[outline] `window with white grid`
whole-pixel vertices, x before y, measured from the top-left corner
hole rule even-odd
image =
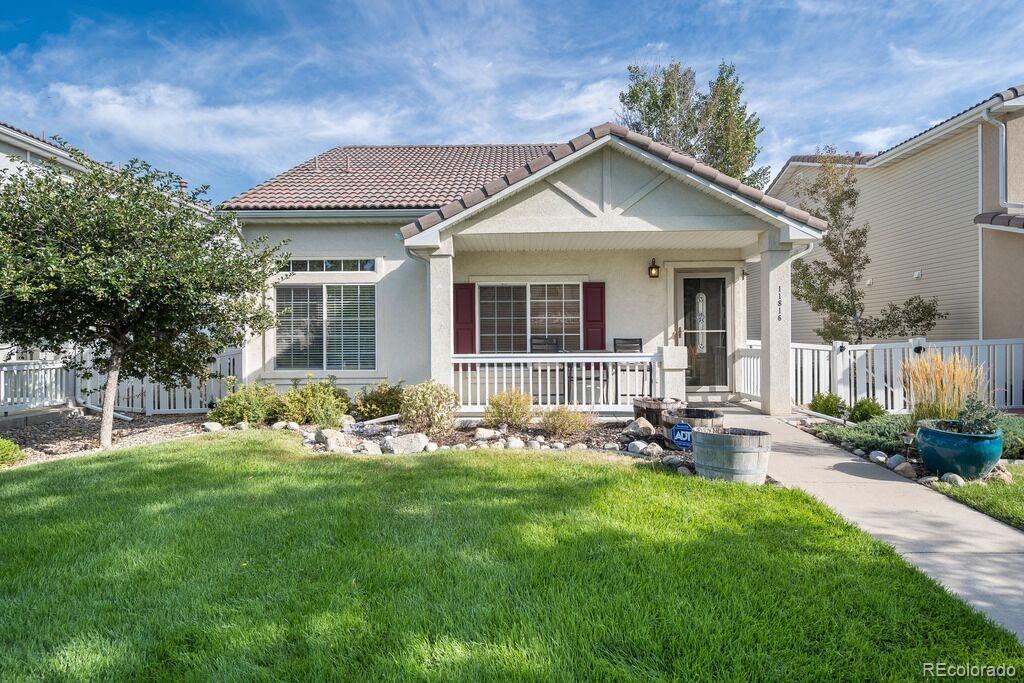
[[[285,370],[376,370],[376,305],[375,286],[371,284],[345,285],[282,286],[276,287],[276,309],[277,315],[275,368]]]
[[[373,370],[376,366],[376,306],[374,285],[327,285],[326,289],[327,369],[356,370]]]
[[[278,286],[276,290],[276,309],[277,319],[275,368],[280,369],[320,369],[323,364],[323,292],[321,286]]]
[[[527,313],[527,285],[479,285],[479,337],[481,353],[510,353],[527,351],[528,318]]]
[[[479,347],[481,353],[523,353],[530,350],[530,337],[557,337],[563,351],[577,351],[581,350],[581,286],[577,283],[563,284],[522,284],[478,285],[479,305],[478,311]]]
[[[530,336],[534,337],[539,336],[557,338],[561,341],[561,350],[572,352],[581,350],[581,288],[579,284],[530,284]]]

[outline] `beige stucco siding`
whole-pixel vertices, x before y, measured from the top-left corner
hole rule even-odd
[[[989,229],[983,231],[983,276],[984,298],[983,313],[984,337],[991,339],[1016,338],[1024,337],[1024,266],[1024,235]]]
[[[979,231],[972,221],[978,210],[978,131],[971,125],[960,133],[925,150],[878,167],[858,169],[858,186],[860,197],[854,223],[869,223],[868,255],[872,259],[864,274],[872,283],[865,285],[867,313],[876,313],[890,301],[901,302],[914,295],[938,297],[941,309],[949,314],[949,318],[940,322],[928,337],[936,340],[977,338],[979,331]],[[821,321],[803,302],[793,301],[793,337],[795,341],[819,341],[813,331]],[[794,180],[773,193],[786,202],[794,201]],[[921,271],[922,277],[914,279],[915,271]]]

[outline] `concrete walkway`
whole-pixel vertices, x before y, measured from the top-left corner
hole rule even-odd
[[[1024,533],[914,482],[820,440],[782,421],[736,409],[727,411],[727,425],[765,430],[773,435],[773,451],[768,474],[785,486],[803,489],[870,534],[894,547],[903,557],[970,604],[1024,639]]]

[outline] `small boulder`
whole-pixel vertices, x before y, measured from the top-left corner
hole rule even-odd
[[[467,450],[468,446],[464,443],[460,443],[455,445],[450,449],[453,450]]]
[[[526,442],[526,447],[535,450],[541,448],[541,442],[535,439],[533,439]]]
[[[862,449],[858,448],[853,451],[853,454],[860,457],[864,457],[867,453]]]
[[[628,424],[624,430],[624,433],[645,436],[653,436],[656,432],[654,426],[647,420],[641,417],[634,420]]]
[[[504,442],[499,441],[492,444],[486,445],[485,447],[492,449],[502,450],[506,448],[506,446]]]
[[[619,444],[615,442],[610,442],[603,445],[603,449],[607,450],[616,451],[620,450]]]
[[[887,465],[887,457],[884,453],[878,452],[873,452],[868,458],[873,462],[885,466]]]
[[[686,462],[682,457],[675,455],[668,455],[662,457],[661,462],[668,467],[677,468],[684,466]]]
[[[524,448],[526,444],[520,438],[513,436],[509,436],[506,442],[506,447],[510,449],[520,449]]]
[[[930,485],[938,481],[939,479],[937,476],[930,475],[921,477],[917,480],[919,484],[926,485]]]
[[[426,445],[425,450],[426,452],[430,453],[434,452],[438,450],[439,446],[438,443],[430,442]]]
[[[430,442],[427,436],[422,433],[412,433],[404,435],[390,436],[385,438],[384,450],[388,452],[401,455],[410,454],[414,454],[422,452]]]
[[[202,430],[208,432],[213,432],[220,431],[224,429],[223,425],[221,423],[212,421],[202,423]]]
[[[544,435],[536,435],[535,440],[541,443],[545,443],[546,439]]]
[[[335,429],[318,429],[314,437],[315,442],[324,445],[329,452],[340,452],[339,449],[346,448],[354,450],[358,447],[362,445],[362,439],[351,434]]]
[[[840,442],[840,447],[844,449],[849,450],[853,449],[854,445],[852,443],[848,442]]]
[[[364,439],[357,451],[363,453],[370,455],[382,455],[382,450],[376,442],[369,439]]]
[[[561,442],[555,442],[551,444],[551,448],[555,450],[564,450],[565,448],[565,444]]]
[[[284,430],[287,426],[287,422],[283,421],[279,421],[271,424],[271,429],[276,430]]]
[[[681,466],[676,469],[679,475],[686,476],[693,476],[694,473],[686,466]]]
[[[655,443],[650,443],[642,450],[642,454],[648,457],[653,458],[660,458],[663,452],[662,448],[659,444]]]
[[[550,445],[546,444],[541,444],[540,449],[541,451],[551,450],[552,448]]]
[[[1013,485],[1013,476],[1006,468],[1001,465],[997,465],[986,478],[988,482],[1000,482],[1009,485]]]
[[[291,431],[302,431],[301,427],[298,423],[293,421],[286,422],[286,428]]]
[[[910,479],[916,479],[917,476],[915,468],[908,462],[902,462],[892,469],[894,472]]]
[[[481,427],[477,427],[474,432],[474,439],[479,440],[486,440],[493,439],[499,436],[501,434],[497,430]]]
[[[885,463],[888,468],[894,470],[900,465],[906,462],[905,457],[899,454],[895,454],[887,459]]]
[[[940,480],[955,487],[960,488],[966,486],[966,481],[959,475],[951,472],[947,472],[940,477]]]
[[[586,444],[577,442],[579,443],[575,443],[569,447],[569,450],[576,451],[587,450]]]
[[[249,429],[249,424],[245,421],[240,421],[232,426],[232,429],[237,430],[244,431]]]
[[[634,440],[628,444],[627,449],[630,453],[641,454],[648,445],[646,442],[639,440]]]
[[[346,414],[341,417],[340,422],[341,427],[346,429],[351,427],[356,424],[356,419],[350,415]]]

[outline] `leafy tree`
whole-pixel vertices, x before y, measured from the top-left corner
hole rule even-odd
[[[23,164],[0,175],[0,342],[61,353],[70,349],[91,354],[91,367],[85,371],[105,373],[100,439],[101,447],[111,445],[113,412],[119,379],[147,376],[173,387],[187,383],[192,376],[209,377],[208,363],[226,347],[241,345],[247,336],[267,330],[273,323],[273,315],[262,299],[267,279],[274,274],[282,254],[265,239],[243,241],[232,215],[214,213],[204,198],[205,186],[190,193],[180,188],[179,177],[134,160],[119,168],[98,163],[68,146],[67,150],[84,169],[70,174],[55,164]],[[83,361],[79,356],[68,361],[73,368],[82,369]]]
[[[799,182],[796,192],[801,201],[801,208],[827,221],[830,226],[821,242],[826,258],[810,261],[801,260],[793,262],[793,295],[822,317],[822,326],[814,331],[825,341],[846,340],[861,343],[865,337],[925,335],[946,314],[939,311],[937,298],[926,300],[919,296],[912,297],[902,304],[889,303],[876,317],[865,312],[865,294],[862,288],[863,274],[870,260],[866,252],[869,224],[854,226],[854,215],[859,195],[856,185],[855,165],[843,162],[832,146],[819,151],[819,165],[817,173]]]
[[[769,177],[769,167],[752,168],[759,151],[756,141],[762,130],[757,114],[748,114],[746,104],[742,101],[743,87],[732,64],[721,63],[716,80],[710,81],[707,93],[701,93],[696,86],[694,70],[675,61],[666,66],[650,66],[632,65],[628,66],[629,84],[619,95],[620,109],[617,120],[630,129],[669,145],[755,187],[764,187]]]
[[[676,61],[665,67],[658,65],[653,66],[629,65],[627,69],[629,77],[629,86],[618,95],[621,107],[618,117],[619,122],[631,130],[648,136],[691,155],[696,155],[695,142],[698,130],[696,109],[697,103],[695,74],[692,68],[683,68],[680,62]]]
[[[756,113],[748,113],[742,98],[744,88],[736,72],[735,66],[722,62],[719,67],[716,79],[709,83],[708,92],[700,95],[698,99],[698,113],[699,129],[698,138],[699,158],[705,163],[751,186],[760,188],[765,186],[770,176],[770,166],[754,167],[754,163],[760,150],[756,141],[763,129]]]

